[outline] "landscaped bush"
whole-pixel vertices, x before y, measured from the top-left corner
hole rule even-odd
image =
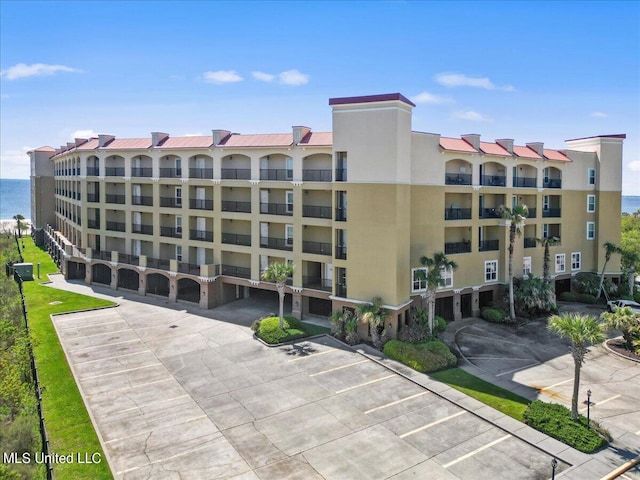
[[[481,317],[485,320],[492,323],[504,323],[507,321],[507,317],[505,315],[501,310],[493,308],[484,308],[481,313]]]
[[[277,316],[260,319],[256,332],[257,336],[267,343],[271,344],[275,344],[297,339],[306,336],[304,329],[300,322],[295,318],[287,315],[284,319],[283,329],[280,329],[278,316]]]
[[[413,344],[422,343],[426,342],[430,337],[429,333],[427,328],[420,324],[414,324],[402,328],[397,337],[400,341]]]
[[[578,293],[586,293],[595,296],[599,294],[600,279],[600,275],[593,272],[580,272],[571,280],[572,290]],[[605,277],[603,285],[603,289],[609,297],[615,296],[618,292],[618,287],[612,282],[610,278]]]
[[[594,304],[597,302],[597,298],[593,295],[585,293],[580,293],[576,295],[576,301],[587,304]]]
[[[435,316],[434,319],[434,334],[440,333],[444,331],[447,325],[446,321],[443,317],[439,316]]]
[[[456,356],[452,354],[447,345],[437,340],[416,344],[407,343],[397,340],[390,340],[385,345],[383,349],[384,354],[390,358],[398,361],[422,373],[428,373],[452,367],[456,365],[457,361]]]
[[[541,277],[529,276],[525,278],[514,278],[514,301],[517,314],[526,317],[534,317],[554,311],[556,308],[552,284],[546,283]]]
[[[633,296],[634,300],[635,301],[639,303],[640,303],[640,291],[636,292],[635,292]]]
[[[602,437],[609,434],[595,422],[591,421],[592,428],[588,428],[586,418],[581,415],[577,421],[571,419],[570,409],[558,404],[547,403],[537,400],[530,404],[524,415],[524,423],[576,449],[586,453],[592,453],[607,445],[607,440]]]
[[[576,300],[576,294],[572,292],[563,292],[559,295],[559,299],[562,301],[571,302],[575,302]]]

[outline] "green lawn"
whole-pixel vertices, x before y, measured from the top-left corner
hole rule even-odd
[[[308,323],[302,322],[291,316],[285,316],[284,321],[284,330],[279,329],[279,317],[268,317],[260,320],[256,330],[256,335],[268,344],[275,344],[282,343],[310,336],[322,334],[326,333],[330,333],[330,329]]]
[[[450,386],[503,413],[520,421],[523,421],[523,415],[530,401],[511,392],[484,381],[474,376],[459,368],[454,368],[430,374],[434,378]]]
[[[50,451],[62,455],[91,453],[98,452],[103,456],[101,464],[54,464],[54,474],[56,478],[68,480],[101,479],[113,479],[94,429],[72,374],[50,318],[50,314],[113,306],[112,302],[51,288],[40,283],[48,281],[47,274],[57,272],[57,267],[46,252],[35,246],[30,237],[24,237],[24,261],[34,263],[34,281],[23,282],[27,306],[30,329],[42,392],[42,406],[50,442]],[[37,278],[37,263],[41,263],[40,279]]]

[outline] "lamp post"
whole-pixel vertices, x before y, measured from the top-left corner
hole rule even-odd
[[[590,410],[591,400],[590,402],[591,393],[592,393],[590,389],[587,392],[587,416],[588,423],[587,425],[589,429],[590,427]]]
[[[557,465],[557,459],[554,457],[551,462],[552,470],[552,480],[555,480],[555,473]]]

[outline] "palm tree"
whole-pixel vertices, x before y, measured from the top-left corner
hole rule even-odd
[[[633,313],[630,307],[615,307],[614,312],[605,312],[601,314],[601,318],[604,320],[603,327],[609,329],[616,330],[620,330],[622,333],[626,349],[630,351],[634,351],[634,346],[633,344],[635,331],[638,331],[640,324],[640,313]]]
[[[605,274],[606,266],[611,257],[614,253],[621,254],[622,252],[620,248],[614,244],[610,242],[605,242],[603,246],[605,247],[605,260],[601,274],[600,279],[598,294],[598,299],[599,299],[603,291],[604,278]]]
[[[536,242],[544,246],[543,274],[543,279],[545,283],[550,284],[550,273],[549,269],[550,261],[550,246],[553,246],[559,244],[560,240],[558,237],[553,236],[553,237],[536,238]]]
[[[23,215],[19,214],[13,216],[13,219],[16,220],[16,228],[18,232],[18,237],[20,238],[23,230],[26,230],[26,226],[24,222],[25,218]]]
[[[350,310],[346,309],[343,311],[333,311],[330,317],[330,321],[335,327],[335,334],[339,339],[344,341],[346,336],[346,327],[348,322],[352,317],[354,313]]]
[[[636,265],[640,264],[640,255],[636,252],[629,249],[621,249],[622,263],[625,268],[627,272],[628,293],[633,299],[634,291],[634,286],[636,269]]]
[[[508,223],[509,229],[509,261],[508,265],[509,291],[510,318],[512,322],[516,320],[515,310],[513,280],[513,254],[516,235],[520,236],[523,223],[528,214],[528,207],[525,205],[517,205],[510,209],[503,205],[498,208],[502,218]]]
[[[604,341],[605,337],[603,331],[595,318],[590,316],[572,312],[554,315],[549,318],[548,329],[563,338],[568,339],[571,343],[571,350],[574,361],[574,384],[571,409],[571,417],[575,420],[579,419],[578,410],[578,400],[581,368],[590,344],[595,344]]]
[[[449,260],[443,252],[437,252],[431,257],[424,256],[420,258],[420,263],[426,267],[426,273],[422,270],[418,270],[419,277],[427,282],[427,290],[426,295],[428,306],[428,317],[429,335],[433,334],[435,311],[435,300],[437,288],[443,284],[442,270],[449,269],[457,270],[457,265],[455,261]]]
[[[361,322],[366,323],[370,326],[372,341],[376,348],[381,348],[382,346],[381,336],[379,331],[380,327],[384,327],[385,321],[390,317],[390,313],[382,307],[382,301],[380,297],[374,297],[370,303],[361,304],[356,307],[356,313]]]
[[[262,273],[262,279],[269,282],[275,282],[277,290],[279,294],[279,325],[280,329],[284,329],[284,316],[283,312],[284,308],[285,288],[287,279],[292,276],[294,269],[294,265],[287,263],[273,263],[268,265],[267,269]]]

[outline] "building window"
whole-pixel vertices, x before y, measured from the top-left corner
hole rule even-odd
[[[531,275],[531,258],[530,256],[528,257],[523,257],[523,276],[527,276]]]
[[[576,271],[581,269],[581,252],[574,252],[572,253],[571,254],[571,269],[572,271]]]
[[[426,290],[427,286],[426,278],[426,274],[427,270],[426,267],[421,267],[417,268],[413,268],[411,273],[412,277],[412,293],[422,292]]]
[[[442,281],[439,287],[440,288],[449,288],[453,287],[453,268],[451,267],[442,267],[440,271],[440,276],[441,274]]]
[[[287,246],[293,246],[293,241],[294,229],[292,224],[287,224],[285,228],[286,228],[285,233],[285,242]]]
[[[587,212],[591,213],[595,212],[596,208],[596,196],[594,195],[587,195]]]
[[[589,168],[588,171],[588,185],[596,185],[596,170],[591,168]]]
[[[176,259],[178,262],[182,262],[182,246],[180,245],[176,245],[175,250],[175,255]]]
[[[586,239],[591,240],[595,239],[595,222],[587,222],[586,227]]]
[[[543,224],[543,238],[549,238],[549,225],[547,224]]]
[[[484,264],[485,278],[485,282],[497,281],[498,261],[496,260],[491,261],[485,261]]]
[[[292,213],[293,211],[293,191],[286,191],[286,212],[288,213]]]
[[[565,271],[565,254],[556,254],[555,257],[555,272],[557,273],[561,273]]]

